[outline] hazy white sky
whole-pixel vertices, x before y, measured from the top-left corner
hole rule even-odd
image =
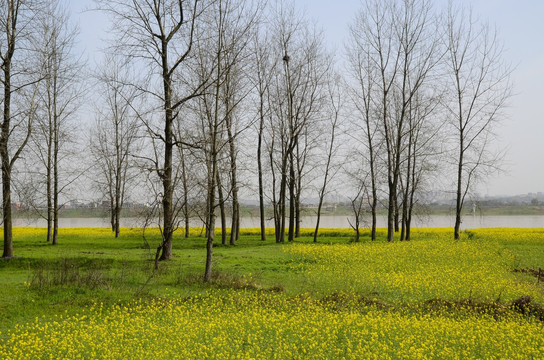
[[[491,178],[481,189],[481,194],[498,195],[512,195],[533,192],[544,192],[544,112],[542,108],[544,101],[544,8],[544,0],[454,0],[454,3],[461,3],[471,5],[476,13],[496,26],[505,45],[505,59],[515,67],[512,76],[515,95],[511,100],[507,118],[497,131],[500,137],[497,147],[508,149],[505,167],[508,173]],[[309,18],[315,20],[318,26],[322,27],[329,44],[337,49],[339,53],[343,52],[348,25],[361,4],[360,0],[294,0],[298,7],[305,10]],[[101,38],[105,38],[108,25],[102,14],[93,12],[80,12],[84,9],[92,6],[92,0],[65,0],[72,10],[74,22],[79,22],[81,31],[80,46],[86,50],[90,65],[97,58],[94,54],[101,45]],[[437,4],[446,2],[443,0],[436,0]]]

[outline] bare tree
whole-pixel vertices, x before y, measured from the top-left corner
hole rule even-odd
[[[388,194],[388,241],[392,241],[395,228],[395,215],[398,210],[398,191],[400,184],[403,147],[407,134],[409,111],[414,95],[431,79],[431,75],[441,57],[438,40],[437,22],[432,12],[431,2],[424,0],[408,0],[401,2],[368,0],[359,16],[356,25],[358,29],[351,32],[359,47],[370,49],[364,56],[370,58],[362,63],[370,63],[376,75],[375,87],[376,95],[370,98],[375,102],[380,126],[380,132],[385,142]]]
[[[356,131],[351,137],[355,143],[362,142],[365,149],[361,157],[366,158],[370,179],[370,184],[371,236],[373,242],[376,238],[378,195],[378,154],[383,143],[379,137],[378,128],[379,106],[377,98],[379,96],[378,73],[372,49],[365,40],[369,35],[366,28],[366,12],[359,12],[356,16],[354,24],[350,26],[350,33],[349,44],[347,48],[349,63],[348,72],[352,74],[353,84],[348,84],[353,105],[362,122],[355,121],[356,129],[360,129],[364,136],[359,136],[360,132]]]
[[[368,195],[367,187],[366,182],[366,178],[363,179],[356,177],[354,179],[357,183],[357,191],[355,196],[350,199],[351,207],[353,212],[354,218],[354,223],[352,223],[348,217],[348,221],[351,227],[356,233],[354,241],[359,243],[361,232],[361,227],[364,221],[365,207],[365,199]]]
[[[77,28],[71,27],[69,23],[68,12],[56,1],[50,2],[42,20],[43,33],[45,37],[44,60],[46,77],[42,83],[39,114],[38,125],[42,136],[35,137],[33,142],[41,155],[46,173],[47,221],[48,227],[47,240],[56,246],[58,239],[59,209],[60,209],[59,196],[81,175],[82,171],[70,171],[67,163],[74,153],[70,151],[74,146],[74,128],[71,123],[74,119],[74,115],[80,105],[79,101],[83,93],[81,75],[83,66],[81,60],[73,55],[73,49],[78,32]],[[51,235],[51,226],[53,230]]]
[[[456,186],[456,217],[454,231],[454,238],[459,239],[462,211],[466,195],[471,187],[482,174],[497,167],[498,163],[497,154],[490,151],[490,143],[493,138],[493,128],[501,116],[507,101],[512,94],[509,79],[511,71],[505,64],[502,57],[503,49],[497,38],[497,33],[490,28],[488,24],[479,24],[470,11],[463,9],[455,9],[450,5],[447,18],[447,35],[446,39],[447,51],[446,57],[451,87],[451,102],[445,103],[457,140],[456,149],[457,153],[456,160],[457,175]]]
[[[161,111],[160,121],[154,122],[148,119],[144,124],[154,144],[161,147],[161,153],[155,152],[156,157],[147,159],[162,183],[161,199],[163,220],[162,225],[162,241],[157,250],[161,252],[160,260],[169,260],[172,255],[172,243],[175,224],[173,161],[174,147],[184,141],[176,139],[174,126],[176,118],[180,116],[180,109],[189,100],[199,95],[208,83],[206,79],[192,87],[176,87],[178,78],[183,79],[184,66],[192,52],[198,18],[204,10],[206,4],[197,0],[159,0],[151,2],[144,0],[125,1],[115,0],[95,0],[99,8],[112,16],[114,23],[113,29],[117,34],[115,49],[135,62],[135,66],[146,66],[149,70],[144,84],[132,83],[135,87],[144,92],[152,99],[156,101],[155,113]],[[155,89],[155,82],[162,84]]]
[[[257,158],[258,187],[260,222],[260,232],[262,241],[266,241],[265,216],[265,203],[264,205],[265,193],[263,175],[264,175],[262,154],[263,150],[263,139],[265,128],[266,120],[269,115],[270,109],[267,101],[270,95],[271,77],[273,73],[273,69],[276,65],[273,58],[271,60],[270,51],[268,45],[269,38],[265,35],[266,31],[264,30],[255,34],[253,46],[254,58],[254,72],[251,73],[257,94],[258,120],[258,138],[256,154]]]
[[[441,134],[444,123],[438,112],[440,101],[440,94],[437,96],[431,96],[421,91],[413,97],[410,107],[410,112],[408,120],[408,132],[405,147],[405,157],[403,169],[404,175],[401,187],[402,191],[402,206],[400,240],[410,240],[411,236],[411,224],[416,200],[415,196],[426,182],[426,177],[437,169],[436,164],[443,153],[437,141],[439,135]]]
[[[245,127],[239,128],[239,111],[240,105],[250,92],[244,84],[244,66],[248,63],[250,35],[259,20],[262,7],[259,1],[218,0],[210,6],[211,11],[205,25],[200,29],[197,51],[198,55],[196,67],[198,76],[213,79],[209,88],[198,100],[197,115],[201,122],[200,130],[202,149],[204,150],[207,173],[207,201],[206,212],[207,254],[204,281],[210,281],[213,255],[213,246],[215,234],[215,211],[217,206],[221,208],[222,230],[222,242],[226,243],[226,217],[225,205],[227,198],[232,197],[232,223],[230,244],[234,244],[239,235],[239,217],[236,138]],[[222,171],[224,164],[228,164],[228,170]],[[229,174],[227,182],[223,176],[225,172]]]
[[[303,165],[299,160],[303,158],[300,140],[306,135],[307,127],[318,122],[320,108],[323,104],[325,81],[331,65],[331,58],[325,49],[319,33],[313,29],[295,12],[294,8],[281,3],[274,16],[273,33],[275,48],[274,56],[282,60],[283,66],[276,66],[272,82],[275,86],[270,92],[271,107],[269,133],[269,149],[271,171],[279,179],[273,179],[273,200],[276,237],[276,242],[284,242],[285,232],[286,205],[289,198],[289,225],[288,238],[290,242],[295,238],[297,191],[297,167],[302,172]],[[299,150],[297,155],[297,145]]]
[[[94,127],[91,132],[89,147],[99,174],[94,180],[109,204],[110,220],[112,230],[117,238],[120,233],[120,220],[127,193],[135,184],[136,178],[139,173],[136,169],[134,156],[140,154],[141,140],[141,122],[136,112],[139,91],[128,84],[131,75],[115,56],[108,56],[101,67],[100,72],[97,76],[99,92],[99,101],[102,106],[98,109]]]
[[[339,167],[334,168],[334,163],[332,163],[338,150],[337,137],[337,131],[339,124],[339,119],[342,106],[342,94],[340,86],[340,80],[337,76],[337,78],[330,79],[329,88],[329,94],[330,130],[330,138],[328,141],[328,149],[326,152],[326,160],[323,178],[323,183],[319,191],[319,200],[317,212],[316,226],[315,228],[313,241],[317,242],[322,207],[325,195],[327,191],[327,186]]]
[[[16,161],[29,141],[37,105],[38,84],[44,77],[44,63],[31,63],[39,58],[38,54],[39,40],[33,37],[41,32],[35,30],[36,19],[40,13],[41,1],[5,0],[0,3],[0,56],[1,68],[0,77],[3,111],[0,138],[0,151],[2,178],[2,201],[4,242],[3,257],[8,258],[13,257],[12,214],[11,209],[11,189],[12,171]]]

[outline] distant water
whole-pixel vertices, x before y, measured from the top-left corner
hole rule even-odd
[[[544,227],[544,215],[490,216],[475,216],[469,215],[462,218],[462,229],[505,227],[534,228]],[[59,218],[59,227],[110,227],[109,219],[105,218]],[[413,227],[453,227],[455,220],[454,216],[444,215],[432,215],[415,219],[413,221]],[[320,228],[349,228],[353,218],[346,216],[321,216]],[[13,219],[13,226],[46,227],[46,222],[42,219]],[[254,228],[260,226],[259,218],[255,217],[245,217],[241,219],[241,228]],[[121,226],[126,227],[138,227],[143,225],[142,220],[137,218],[121,218]],[[315,227],[316,216],[303,216],[301,226],[304,228],[310,228]],[[386,217],[378,217],[378,227],[386,227]],[[191,226],[202,226],[201,222],[195,220],[191,222]],[[274,225],[272,220],[267,220],[266,227],[273,227]],[[220,219],[217,219],[216,226],[220,226]],[[361,227],[368,227],[368,224]]]

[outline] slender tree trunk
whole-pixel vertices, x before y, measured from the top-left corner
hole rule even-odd
[[[375,187],[372,185],[373,187],[372,192],[373,196],[371,210],[372,221],[371,236],[371,241],[374,241],[376,238],[377,217],[377,196]]]
[[[52,158],[53,136],[52,116],[51,112],[50,99],[48,101],[48,130],[47,149],[46,181],[47,210],[47,243],[52,241],[53,210],[52,193]],[[50,98],[50,93],[48,90],[48,97]]]
[[[173,182],[172,177],[173,145],[173,121],[171,77],[169,69],[168,58],[168,43],[167,39],[163,37],[161,46],[162,72],[165,116],[164,133],[164,164],[161,175],[163,188],[163,237],[162,252],[159,260],[169,260],[172,256],[173,224],[174,220],[173,215]]]
[[[369,141],[370,168],[371,182],[371,191],[372,195],[371,210],[371,241],[374,241],[376,238],[377,216],[377,191],[375,170],[374,155],[374,150],[371,137],[372,136],[368,135]],[[367,129],[369,135],[370,133],[370,128],[367,122]]]
[[[233,209],[231,230],[230,245],[235,245],[239,238],[240,231],[239,224],[240,220],[239,205],[237,197],[237,193],[236,195],[236,199],[235,201],[234,189],[233,191]]]
[[[322,197],[320,197],[317,213],[316,225],[313,236],[313,242],[316,243],[317,243],[317,239],[319,230],[321,214],[322,205],[323,201]]]
[[[122,203],[121,190],[122,167],[123,161],[123,156],[120,141],[119,120],[116,114],[115,129],[115,141],[116,155],[115,182],[115,193],[114,216],[114,226],[113,230],[116,238],[118,238],[120,234],[120,219]]]
[[[263,175],[261,155],[262,149],[262,140],[264,128],[264,115],[263,100],[261,95],[260,112],[260,118],[258,138],[257,153],[258,176],[259,192],[259,199],[260,221],[260,226],[261,240],[264,241],[266,240],[265,218],[264,199],[264,194]]]
[[[111,208],[109,209],[110,215],[110,223],[112,232],[115,232],[115,198],[114,194],[110,191],[109,207]]]
[[[461,214],[463,205],[462,192],[462,182],[463,160],[463,152],[461,149],[459,156],[459,159],[457,175],[457,180],[456,203],[456,216],[454,230],[454,239],[459,241],[460,236]],[[461,135],[461,148],[462,150],[463,144],[463,138]]]
[[[58,202],[59,190],[59,184],[58,161],[59,144],[58,131],[58,125],[57,123],[58,119],[55,113],[54,124],[55,131],[54,131],[53,154],[53,209],[54,213],[53,224],[53,233],[52,244],[57,246],[58,240],[58,225],[59,217],[58,219],[59,206]]]
[[[397,194],[397,196],[395,196],[394,201],[394,207],[395,211],[394,214],[394,229],[395,233],[398,233],[399,232],[400,214],[400,209],[398,195],[398,188],[396,192]]]
[[[290,157],[289,180],[289,222],[288,241],[291,242],[294,240],[295,214],[295,201],[296,203],[295,194],[295,175],[293,154],[294,153],[290,152]]]
[[[183,197],[184,201],[183,202],[183,207],[185,226],[185,238],[189,238],[190,234],[190,216],[189,212],[188,183],[187,173],[185,159],[185,154],[183,150],[183,146],[180,146],[181,164],[182,175]]]
[[[372,146],[370,134],[369,136],[369,140],[370,164],[371,186],[372,199],[371,204],[371,241],[376,240],[377,216],[377,203],[378,205],[377,196],[377,190],[375,170],[373,144]]]
[[[409,206],[408,202],[410,191],[411,168],[412,156],[411,152],[412,146],[412,137],[413,136],[409,135],[408,152],[408,158],[405,187],[403,192],[402,213],[402,220],[400,239],[402,241],[406,239],[406,233],[408,213],[408,206]]]
[[[394,235],[394,227],[395,221],[394,217],[395,211],[395,202],[394,198],[396,197],[396,184],[395,184],[390,181],[389,184],[389,189],[388,210],[387,226],[388,225],[387,239],[390,243],[393,239]]]
[[[2,180],[3,202],[3,229],[4,241],[3,258],[9,258],[13,257],[12,229],[11,197],[10,184],[11,180],[10,175],[9,161],[5,161],[6,157],[2,156]],[[7,149],[3,149],[1,150],[7,154]]]
[[[406,222],[406,238],[405,236],[406,241],[412,240],[411,239],[411,223],[413,211],[414,204],[414,200],[415,186],[414,188],[415,183],[413,182],[412,181],[412,186],[413,188],[410,195],[410,199],[407,217]]]
[[[221,241],[223,245],[226,245],[227,239],[226,217],[225,206],[225,200],[223,194],[222,184],[221,181],[220,176],[217,171],[216,176],[216,180],[218,196],[219,205],[220,209],[221,227]]]
[[[121,206],[119,205],[118,204],[115,208],[115,238],[118,238],[120,235],[120,222],[121,210]]]
[[[282,163],[282,171],[280,183],[279,203],[278,220],[279,228],[276,235],[276,242],[284,243],[285,239],[285,225],[286,221],[285,217],[286,211],[286,201],[287,179],[287,159],[288,155],[284,153]]]
[[[232,194],[232,219],[231,230],[230,245],[234,245],[239,238],[240,233],[239,224],[240,220],[239,205],[238,195],[237,172],[237,167],[236,150],[234,138],[232,131],[232,119],[229,115],[227,118],[227,133],[229,145],[230,157],[230,163]]]
[[[4,58],[3,68],[4,72],[4,99],[2,131],[0,141],[0,153],[2,165],[2,185],[3,207],[3,227],[4,241],[3,258],[9,258],[13,257],[12,218],[11,199],[11,166],[9,156],[8,140],[10,135],[10,127],[11,115],[10,111],[11,91],[11,78],[10,74],[11,64],[11,57],[13,54],[14,48],[10,45],[11,54],[6,54]]]
[[[319,201],[317,215],[316,225],[314,233],[314,242],[317,242],[317,238],[319,229],[321,213],[322,205],[323,203],[327,185],[330,166],[333,154],[334,145],[335,137],[335,133],[338,116],[338,111],[336,117],[332,125],[331,140],[328,152],[327,160],[323,182],[320,192],[319,197]],[[359,236],[357,235],[357,241]],[[358,228],[357,231],[358,234]]]
[[[355,242],[360,242],[360,233],[359,224],[357,224],[356,227],[356,231]]]
[[[48,156],[46,173],[46,183],[47,191],[46,189],[47,195],[46,193],[47,199],[47,242],[52,242],[52,235],[53,213],[52,190],[51,167],[51,143],[52,135],[49,139],[48,150]]]
[[[215,160],[216,155],[212,153],[212,167],[211,174],[209,174],[208,187],[208,222],[207,233],[206,254],[206,258],[204,278],[204,282],[209,282],[212,277],[212,268],[213,248],[213,244],[215,236],[215,187],[216,185],[215,180],[217,177],[216,158]],[[214,148],[211,152],[215,152],[215,146],[211,146]]]
[[[302,181],[300,176],[296,177],[297,185],[295,188],[296,193],[295,196],[295,238],[299,238],[300,236],[301,220],[301,200],[300,202],[301,195]]]

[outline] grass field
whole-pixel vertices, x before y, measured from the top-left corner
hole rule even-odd
[[[278,245],[271,239],[262,243],[256,229],[245,229],[237,246],[216,246],[214,250],[214,275],[212,283],[202,284],[205,239],[198,237],[183,239],[178,233],[174,245],[174,257],[154,272],[152,259],[159,235],[157,231],[147,234],[145,243],[140,229],[122,229],[120,239],[114,239],[108,229],[61,229],[58,247],[45,243],[45,229],[14,228],[16,258],[0,261],[0,359],[119,358],[150,359],[237,359],[360,359],[365,358],[390,359],[541,359],[544,355],[544,268],[544,229],[482,229],[463,232],[461,241],[452,241],[452,229],[414,229],[412,241],[387,243],[382,232],[375,243],[364,237],[362,243],[352,243],[350,230],[324,230],[318,244],[312,244],[311,230],[306,230],[295,243]]]

